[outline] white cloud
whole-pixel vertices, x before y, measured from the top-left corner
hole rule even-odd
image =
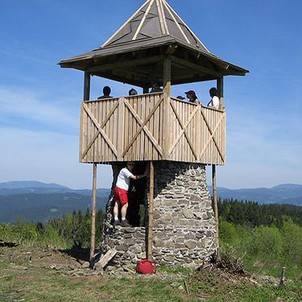
[[[77,136],[67,135],[49,132],[36,132],[10,128],[2,128],[0,131],[1,142],[0,171],[0,182],[15,180],[37,180],[57,183],[75,188],[90,188],[92,171],[91,165],[79,163],[78,154],[78,140]],[[100,166],[98,187],[110,187],[111,183],[111,171],[109,166]]]
[[[30,120],[34,123],[35,122],[44,123],[58,127],[59,126],[63,127],[62,130],[66,127],[70,127],[75,128],[78,124],[78,112],[76,111],[74,106],[71,106],[69,100],[68,102],[56,99],[49,100],[49,97],[38,94],[26,89],[14,88],[10,87],[8,88],[0,86],[0,109],[2,116],[12,119],[16,119],[21,118]]]

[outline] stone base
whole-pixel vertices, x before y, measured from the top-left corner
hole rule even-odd
[[[209,258],[216,250],[216,223],[212,206],[212,202],[208,192],[206,181],[205,165],[169,162],[155,162],[155,190],[153,208],[153,252],[154,260],[159,264],[177,265],[197,267]],[[145,228],[125,228],[117,227],[115,230],[109,223],[111,216],[109,211],[105,222],[104,233],[104,240],[102,246],[103,252],[111,248],[115,248],[118,252],[111,264],[118,266],[124,266],[135,265],[137,261],[146,257],[145,249],[146,251]]]
[[[103,242],[102,247],[103,251],[106,251],[110,249],[117,249],[117,254],[109,264],[109,266],[126,267],[130,266],[134,269],[137,262],[142,259],[146,258],[145,241],[145,227],[123,227],[119,226],[114,228],[112,227],[110,235],[108,235]]]

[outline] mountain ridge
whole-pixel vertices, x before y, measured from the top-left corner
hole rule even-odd
[[[90,207],[91,195],[91,190],[87,189],[73,189],[53,183],[46,183],[33,181],[10,182],[0,183],[0,222],[14,222],[18,220],[32,221],[36,222],[40,221],[44,222],[51,218],[59,217],[65,214],[75,211],[80,210],[84,211]],[[282,184],[268,188],[263,188],[230,189],[222,187],[218,187],[218,194],[221,199],[231,199],[254,201],[263,204],[286,204],[302,206],[302,185],[294,184]],[[111,189],[99,188],[97,191],[97,207],[104,210]],[[209,187],[210,192],[212,187]]]

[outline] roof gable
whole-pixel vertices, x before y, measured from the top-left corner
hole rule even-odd
[[[122,26],[119,30],[110,37],[102,46],[103,48],[115,46],[122,44],[145,39],[159,38],[165,36],[170,36],[180,41],[185,44],[198,48],[203,52],[210,53],[206,47],[186,24],[166,1],[167,0],[147,0]]]

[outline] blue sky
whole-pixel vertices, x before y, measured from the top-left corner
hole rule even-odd
[[[79,106],[82,95],[82,72],[60,68],[55,64],[62,58],[66,58],[98,47],[145,1],[139,0],[88,0],[84,1],[72,0],[0,0],[0,136],[1,140],[0,163],[0,181],[32,179],[63,184],[76,188],[91,187],[91,166],[78,163]],[[283,0],[170,0],[169,2],[211,51],[226,60],[249,69],[251,73],[246,77],[230,77],[225,79],[225,101],[228,113],[228,164],[218,169],[218,185],[232,188],[276,185],[282,183],[302,183],[302,129],[301,120],[302,106],[301,93],[302,81],[300,73],[302,69],[302,31],[301,20],[302,2],[298,0],[287,1]],[[103,86],[108,84],[112,86],[114,95],[125,95],[129,86],[112,82],[105,79],[93,78],[92,97],[96,97]],[[201,100],[208,101],[207,90],[212,83],[199,83],[192,85],[176,86],[173,90],[175,95],[182,94],[187,87],[196,89]],[[101,166],[98,187],[109,187],[111,178],[109,166]]]

